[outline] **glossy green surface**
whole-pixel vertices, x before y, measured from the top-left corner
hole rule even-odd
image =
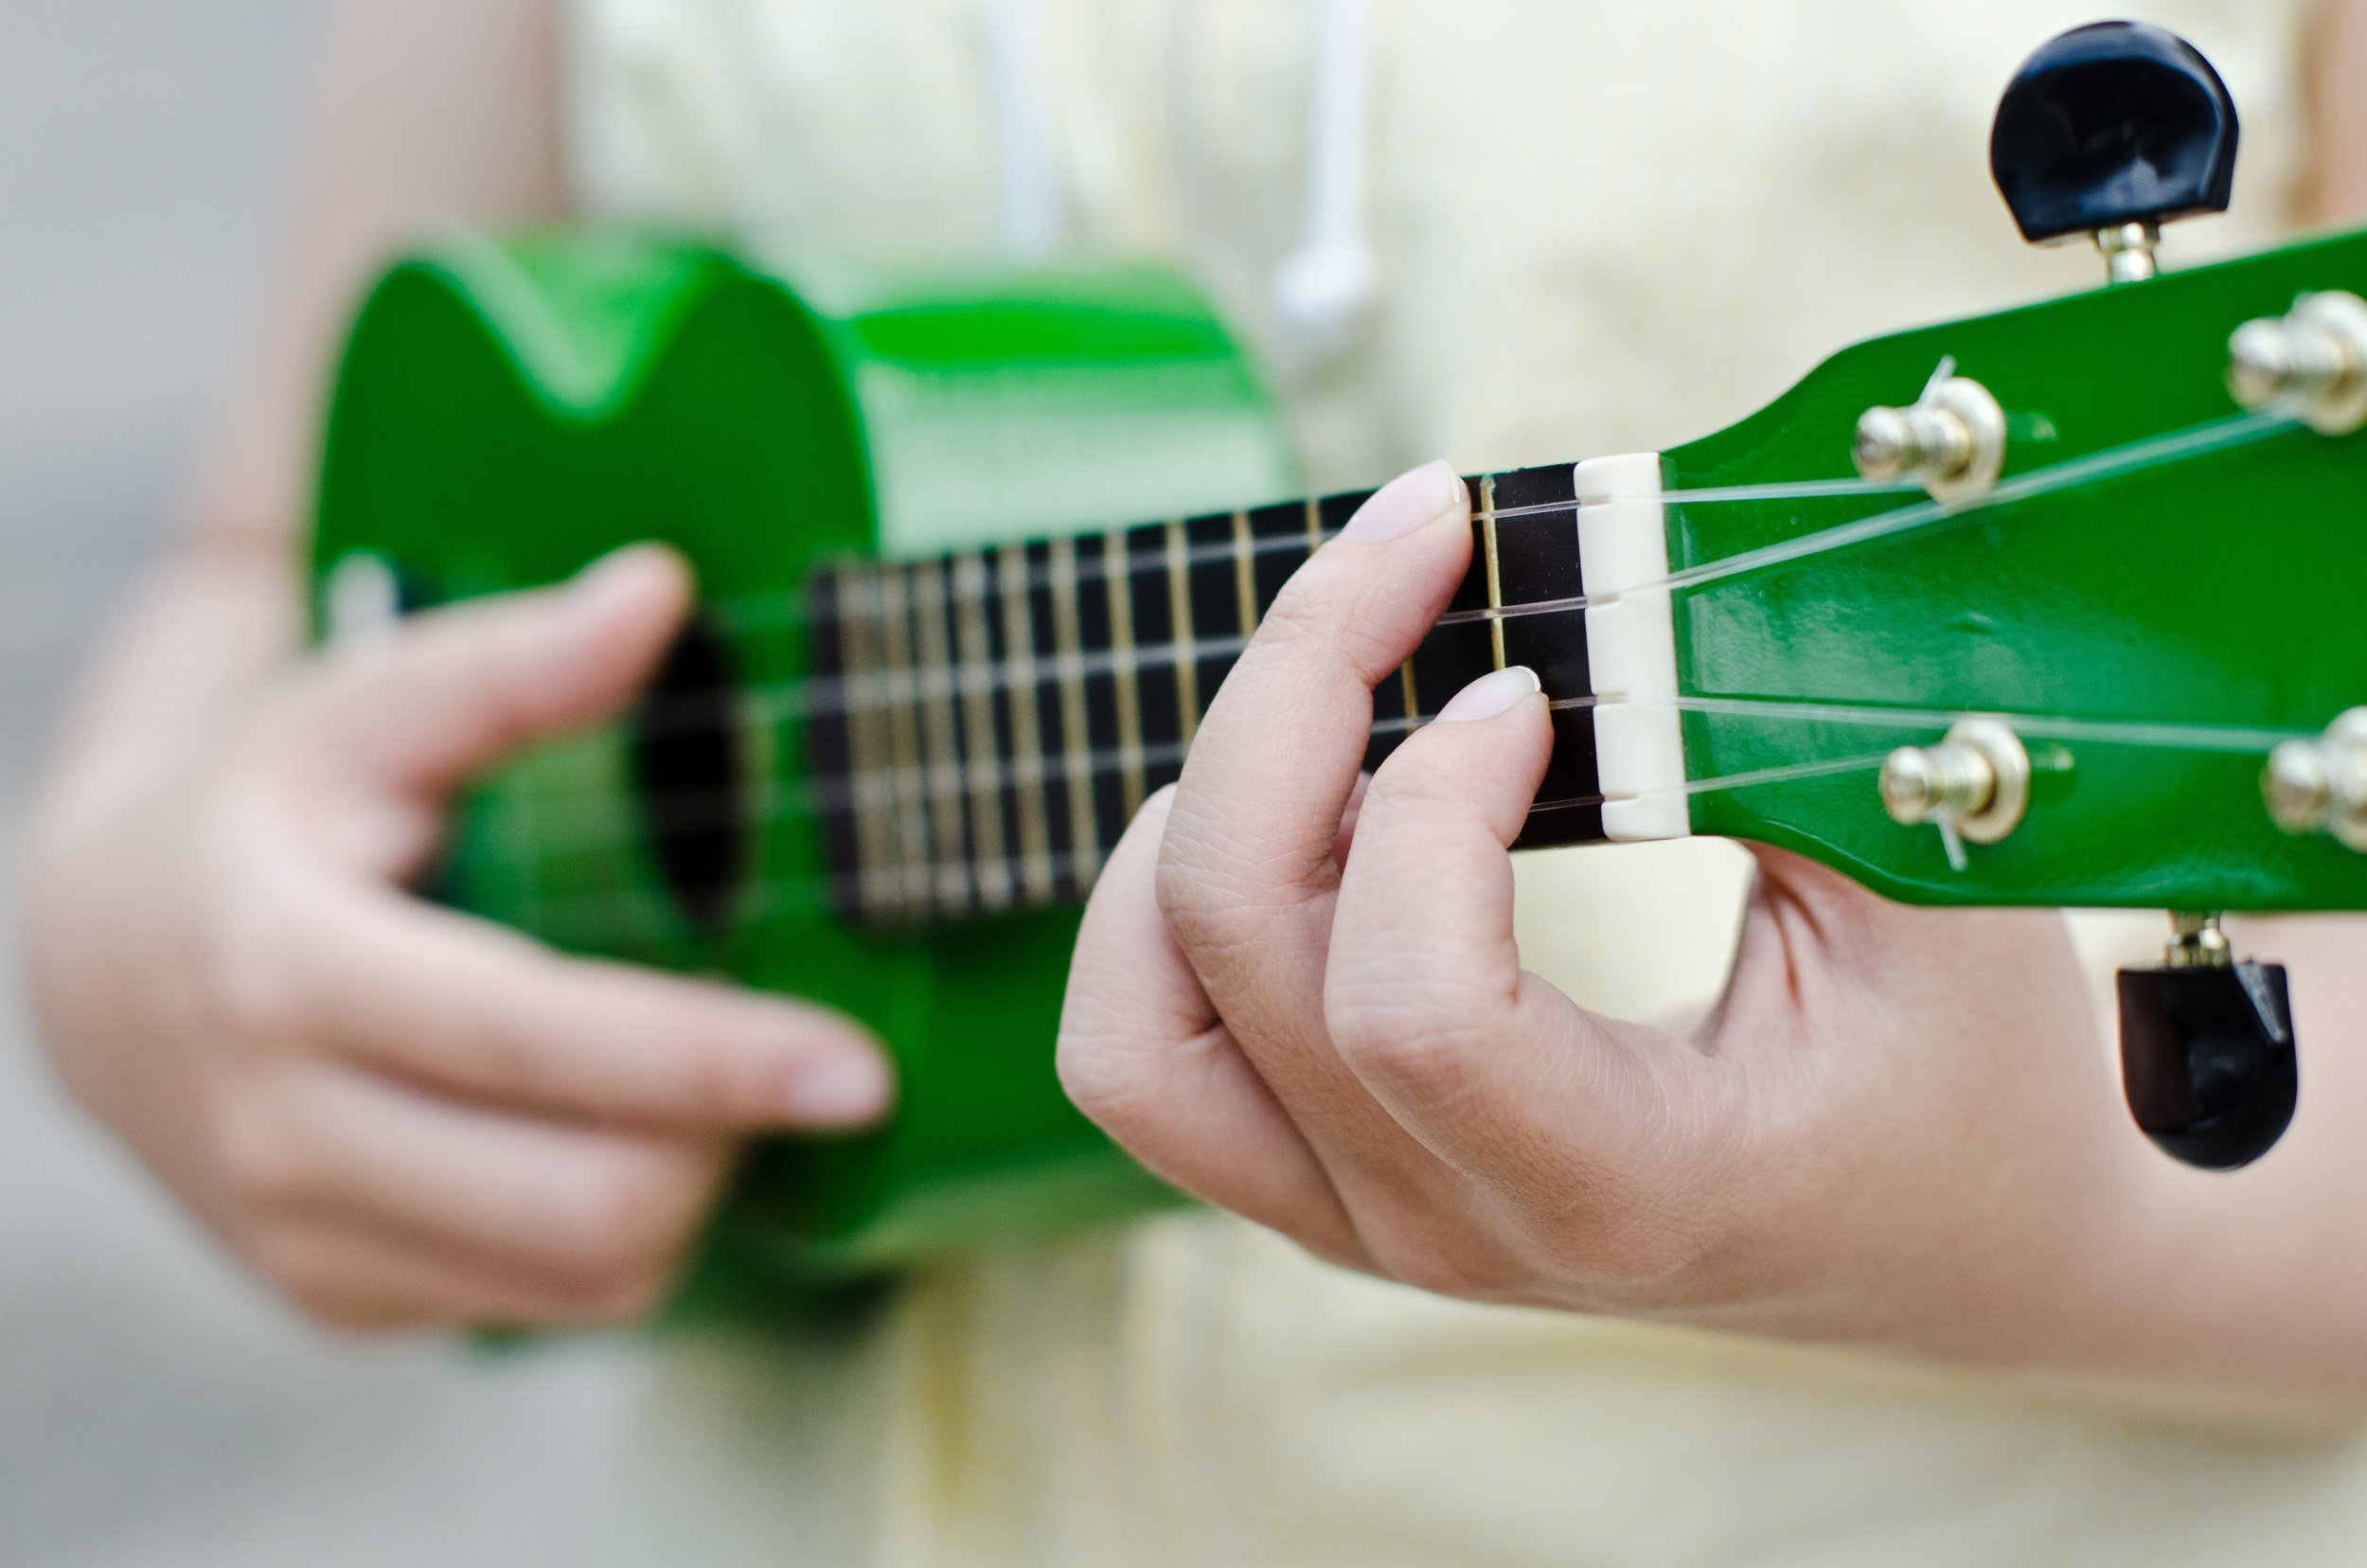
[[[702,247],[578,237],[457,244],[393,271],[364,308],[339,382],[326,444],[315,554],[322,570],[357,549],[383,556],[432,601],[553,581],[619,543],[661,536],[685,550],[724,618],[744,686],[763,826],[747,895],[717,935],[692,931],[664,890],[634,819],[620,734],[613,727],[545,747],[488,781],[468,801],[442,887],[453,902],[572,950],[734,976],[842,1007],[871,1024],[895,1050],[905,1092],[893,1126],[879,1136],[770,1145],[756,1153],[721,1234],[777,1274],[850,1273],[976,1237],[1059,1226],[1170,1199],[1068,1105],[1053,1075],[1051,1046],[1077,916],[1064,911],[895,936],[854,931],[830,918],[821,898],[818,834],[796,806],[798,732],[763,701],[803,672],[793,592],[813,557],[836,551],[917,553],[958,543],[1260,501],[1296,486],[1267,400],[1199,295],[1165,270],[1114,264],[1013,272],[817,267],[798,272],[800,289]]]
[[[1695,695],[2315,732],[2367,696],[2367,435],[2333,439],[2298,428],[2238,448],[1962,514],[1948,524],[1700,587],[1677,598],[1681,689]],[[2002,845],[1967,846],[1967,869],[1951,870],[1936,829],[1896,826],[1881,812],[1872,767],[1695,796],[1695,829],[1793,846],[1894,897],[1918,901],[2241,909],[2367,907],[2367,859],[2324,837],[2279,833],[2260,804],[2261,752],[2185,750],[2067,735],[2030,743],[2043,773],[2028,819]],[[2225,264],[1863,344],[1840,353],[1758,416],[1664,456],[1670,490],[1847,475],[1853,424],[1867,405],[1911,403],[1944,355],[1993,392],[2008,414],[2010,476],[2237,415],[2222,382],[2229,331],[2249,317],[2283,314],[2298,292],[2334,288],[2367,294],[2367,237],[2343,236]],[[1893,745],[1938,739],[1942,729],[1693,712],[1684,717],[1687,775],[1697,780],[1817,759],[1876,758]],[[1682,568],[1897,507],[1910,497],[1671,505],[1672,560]]]

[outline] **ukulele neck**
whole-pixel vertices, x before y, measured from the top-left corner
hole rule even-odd
[[[909,561],[832,561],[809,579],[810,669],[837,697],[816,705],[807,727],[836,901],[842,912],[876,925],[952,918],[1081,900],[1136,809],[1177,776],[1208,704],[1292,571],[1343,526],[1369,490]],[[1658,666],[1654,647],[1633,656],[1637,620],[1650,622],[1649,606],[1595,607],[1590,623],[1589,576],[1597,598],[1665,573],[1656,457],[1578,465],[1575,484],[1606,480],[1581,524],[1573,467],[1563,464],[1470,477],[1474,539],[1469,570],[1441,620],[1375,699],[1367,768],[1375,767],[1468,682],[1508,665],[1529,665],[1556,708],[1554,755],[1519,846],[1670,834],[1623,830],[1616,798],[1607,831],[1594,664]],[[1651,803],[1628,829],[1670,819],[1665,803]],[[1665,593],[1658,596],[1658,646],[1668,625]]]

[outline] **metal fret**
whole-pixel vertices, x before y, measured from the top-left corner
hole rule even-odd
[[[857,899],[864,912],[885,912],[892,906],[900,879],[891,782],[883,776],[889,748],[879,706],[866,701],[849,704],[845,715],[851,773],[850,791],[857,832]],[[875,688],[881,679],[878,597],[874,573],[850,567],[838,572],[835,582],[841,668],[852,690]]]
[[[1112,665],[1118,726],[1118,748],[1125,817],[1130,821],[1141,806],[1146,793],[1144,749],[1136,667],[1131,578],[1129,569],[1127,537],[1122,528],[1108,532],[1103,539],[1104,568],[1103,580],[1111,629]]]
[[[1485,557],[1487,605],[1492,610],[1503,608],[1502,577],[1494,491],[1495,484],[1493,474],[1482,476],[1480,482],[1481,502],[1480,520]],[[1491,617],[1488,623],[1494,668],[1501,669],[1506,667],[1504,633],[1503,619]]]
[[[949,603],[942,562],[930,559],[913,566],[913,619],[916,630],[916,668],[922,692],[922,735],[930,811],[933,894],[939,911],[949,914],[966,913],[972,901],[966,832],[963,767],[954,705],[952,700],[953,671],[947,620]]]
[[[1073,540],[1060,537],[1050,542],[1050,573],[1062,723],[1062,754],[1071,824],[1072,861],[1078,888],[1088,885],[1098,870],[1100,846],[1092,794],[1091,743],[1088,724],[1078,607],[1077,564]]]
[[[1006,844],[997,727],[994,717],[994,695],[985,682],[965,679],[962,716],[973,864],[979,900],[988,910],[1007,908],[1012,899],[1012,864]],[[979,553],[966,551],[953,560],[953,597],[959,658],[965,671],[988,671],[993,660],[985,598],[988,592],[985,561]]]
[[[1187,747],[1196,734],[1201,713],[1198,687],[1198,659],[1194,645],[1189,567],[1189,548],[1184,526],[1179,520],[1165,525],[1166,562],[1173,654],[1172,662],[1180,722],[1180,740]]]
[[[909,580],[904,567],[879,567],[874,579],[879,598],[883,681],[882,695],[890,744],[892,796],[897,826],[901,909],[909,915],[926,907],[931,894],[931,844],[925,788],[920,788],[921,745],[917,707]]]
[[[1232,513],[1235,579],[1238,633],[1245,640],[1253,634],[1260,618],[1260,610],[1256,601],[1255,571],[1255,554],[1249,514],[1244,509]]]
[[[1400,667],[1400,676],[1405,718],[1409,722],[1418,721],[1420,713],[1414,662],[1410,657]]]
[[[1041,780],[1045,758],[1040,730],[1033,622],[1028,600],[1029,567],[1024,545],[1003,545],[998,554],[1006,669],[1005,684],[1014,761],[1028,760],[1036,765],[1022,770],[1017,785],[1020,882],[1030,903],[1049,903],[1055,890],[1049,818]]]

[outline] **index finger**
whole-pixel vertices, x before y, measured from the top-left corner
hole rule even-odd
[[[1339,536],[1292,575],[1211,705],[1184,769],[1163,849],[1159,882],[1160,905],[1214,1006],[1290,1102],[1294,1067],[1275,1055],[1283,1042],[1320,1042],[1322,976],[1329,896],[1337,882],[1333,849],[1370,736],[1373,688],[1405,660],[1450,598],[1469,561],[1468,502],[1460,478],[1441,463],[1401,476],[1370,499]]]

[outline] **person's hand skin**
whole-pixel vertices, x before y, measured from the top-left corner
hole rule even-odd
[[[2272,1174],[2286,1151],[2232,1179],[2183,1170],[2154,1151],[2128,1123],[2060,918],[2051,912],[1943,912],[1893,905],[1807,860],[1764,847],[1729,990],[1690,1038],[1590,1015],[1519,965],[1508,853],[1551,749],[1546,705],[1524,670],[1484,677],[1360,783],[1371,696],[1440,613],[1468,561],[1467,502],[1450,470],[1433,464],[1389,486],[1288,585],[1205,717],[1179,785],[1146,807],[1098,881],[1076,954],[1059,1050],[1062,1078],[1076,1102],[1152,1169],[1196,1195],[1282,1231],[1326,1259],[1460,1297],[1593,1310],[2097,1378],[2150,1405],[2283,1421],[2351,1418],[2367,1385],[2358,1261],[2359,1167],[2306,1113],[2291,1136],[2312,1190]],[[2358,1073],[2316,1064],[2353,1042],[2320,1036],[2310,1062],[2336,1116],[2359,1103]]]
[[[758,1131],[862,1125],[882,1113],[890,1092],[882,1058],[856,1025],[816,1008],[717,984],[558,955],[519,935],[416,900],[404,890],[437,849],[449,796],[470,777],[525,743],[612,713],[638,690],[682,619],[689,585],[678,557],[648,545],[607,558],[567,586],[418,615],[383,647],[280,663],[199,714],[151,713],[149,751],[68,757],[34,830],[27,935],[34,1005],[60,1072],[222,1238],[317,1317],[342,1327],[608,1324],[642,1317],[666,1291],[742,1138]],[[200,610],[232,607],[242,586],[228,580],[150,617],[120,659],[152,672],[151,653],[207,631]],[[199,559],[184,571],[239,569]]]
[[[46,1044],[62,1078],[221,1236],[319,1318],[348,1327],[612,1322],[640,1316],[661,1293],[747,1132],[862,1123],[881,1111],[889,1089],[873,1047],[843,1020],[726,987],[558,957],[513,933],[411,900],[401,885],[431,850],[446,795],[466,775],[533,735],[578,724],[628,700],[680,621],[687,589],[678,561],[642,551],[571,589],[421,615],[383,650],[317,661],[300,656],[301,535],[324,374],[359,292],[390,249],[460,220],[502,226],[555,221],[564,210],[552,0],[345,0],[328,52],[303,178],[247,382],[197,497],[195,524],[117,631],[76,708],[33,814],[25,914],[27,977]]]

